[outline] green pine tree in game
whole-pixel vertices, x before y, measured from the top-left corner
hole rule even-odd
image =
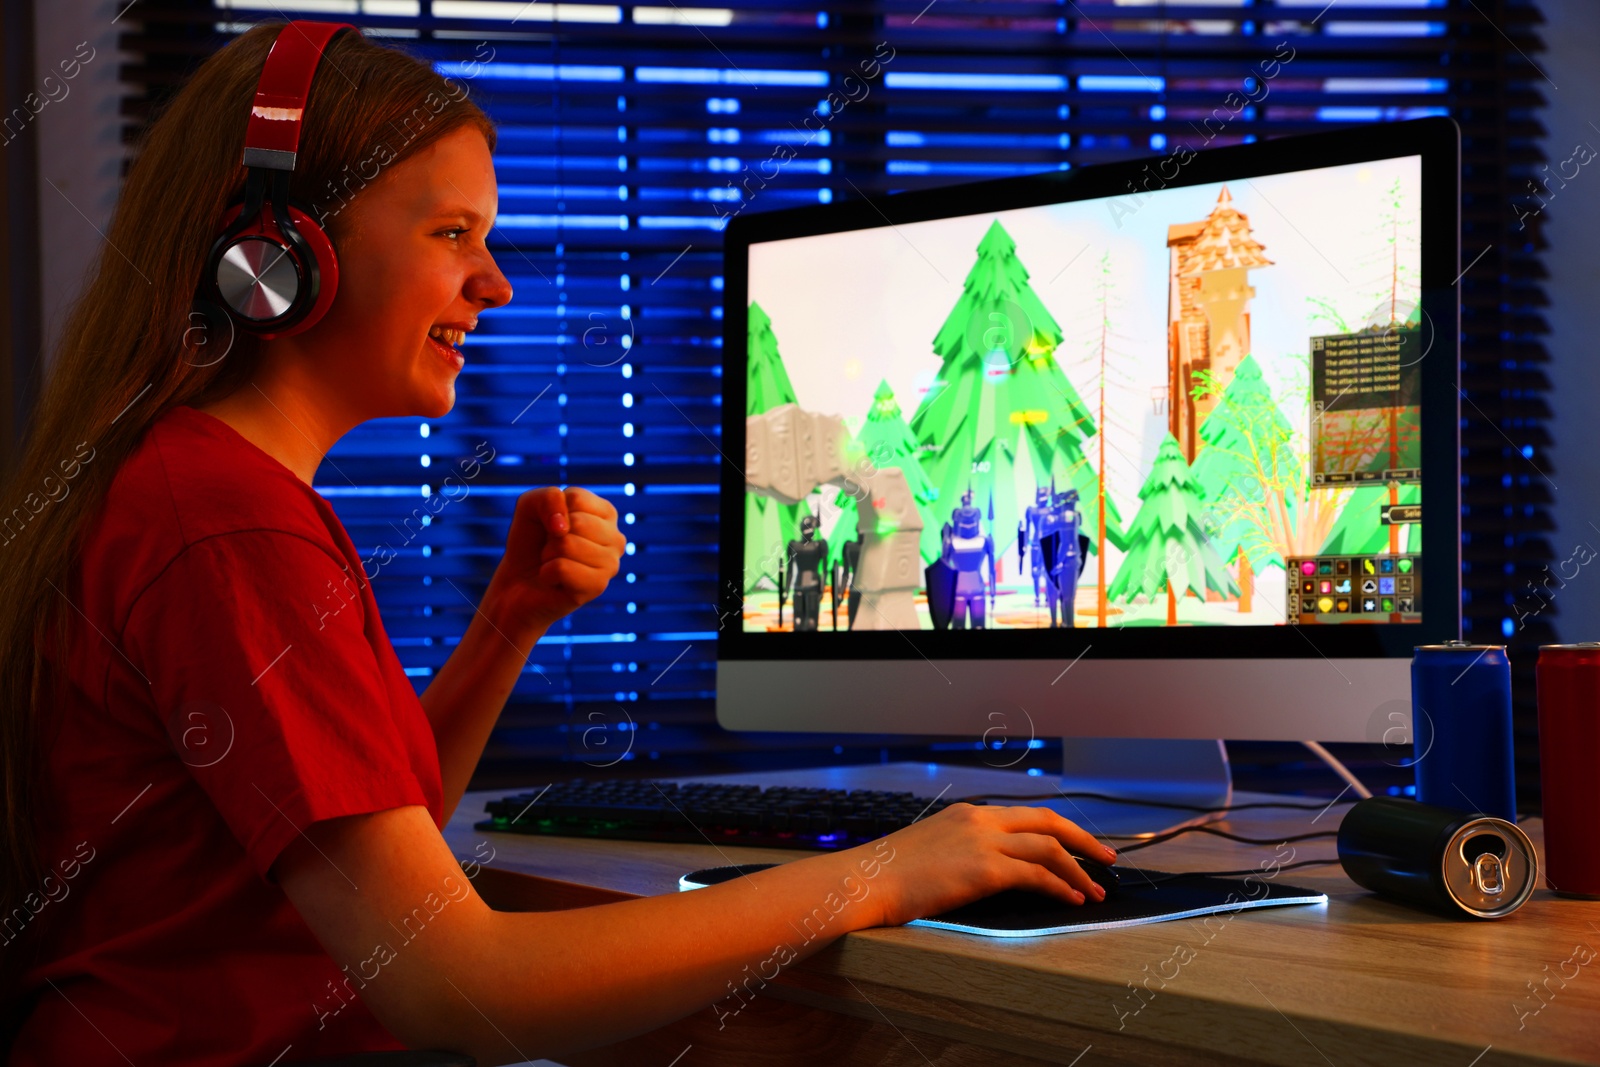
[[[1033,289],[1011,237],[996,219],[977,246],[977,258],[964,280],[962,293],[933,340],[933,352],[943,360],[938,375],[910,421],[924,468],[936,489],[944,516],[924,527],[921,546],[925,563],[941,554],[941,526],[970,483],[978,500],[994,499],[993,531],[999,546],[1012,536],[1037,484],[1078,488],[1084,530],[1095,530],[1098,518],[1097,476],[1082,450],[1082,442],[1097,431],[1091,413],[1056,361],[1055,352],[1064,335]],[[1107,539],[1121,548],[1124,541],[1119,516],[1108,506]],[[1018,466],[1024,497],[1019,502]]]
[[[1419,220],[1408,204],[1401,182],[1397,176],[1387,189],[1378,221],[1381,232],[1388,230],[1385,236],[1388,283],[1385,287],[1387,298],[1386,315],[1381,304],[1371,317],[1380,323],[1396,326],[1405,324],[1407,318],[1417,313],[1420,294],[1420,271],[1412,262],[1420,259]],[[1380,301],[1385,294],[1380,290]]]
[[[799,538],[799,519],[810,512],[804,503],[783,504],[771,497],[747,492],[745,510],[744,593],[752,592],[764,578],[772,589],[777,586],[784,561],[784,550],[789,541]],[[786,403],[796,403],[796,397],[781,356],[770,318],[757,303],[751,303],[748,314],[747,415],[756,415]]]
[[[1177,625],[1177,596],[1190,591],[1203,599],[1207,588],[1233,599],[1239,590],[1202,526],[1205,504],[1204,492],[1193,476],[1176,439],[1168,432],[1162,442],[1150,473],[1138,494],[1142,503],[1127,535],[1129,547],[1107,594],[1112,599],[1130,600],[1141,593],[1152,600],[1164,592],[1167,598],[1167,625]]]
[[[939,497],[938,490],[927,477],[918,458],[917,442],[887,381],[881,380],[863,425],[854,441],[878,469],[896,467],[903,471],[914,501],[923,519],[925,531],[931,525],[937,530],[948,515],[940,517],[935,503]],[[835,560],[841,559],[844,543],[857,538],[858,510],[856,498],[847,492],[841,492],[837,498],[841,513],[828,536],[831,553]],[[880,529],[880,533],[886,534],[893,531]]]
[[[1290,543],[1295,510],[1306,491],[1307,480],[1303,456],[1292,446],[1294,430],[1277,405],[1253,355],[1247,355],[1240,363],[1219,402],[1198,429],[1201,444],[1190,473],[1205,494],[1211,542],[1222,558],[1239,563],[1240,612],[1250,612],[1254,573],[1270,565],[1283,566],[1283,546]],[[1214,391],[1214,382],[1208,371],[1199,371],[1195,388],[1197,399]]]

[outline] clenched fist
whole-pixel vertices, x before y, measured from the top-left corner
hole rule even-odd
[[[493,580],[514,605],[519,624],[545,628],[600,595],[617,572],[628,541],[618,528],[616,507],[587,489],[546,487],[525,492],[518,498],[504,554]]]

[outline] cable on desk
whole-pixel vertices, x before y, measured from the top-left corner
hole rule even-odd
[[[1319,743],[1315,741],[1302,741],[1303,745],[1325,763],[1363,799],[1370,798],[1373,794],[1355,776],[1346,765]]]
[[[1337,831],[1320,831],[1264,839],[1247,837],[1205,825],[1196,825],[1179,828],[1149,837],[1139,837],[1135,835],[1096,835],[1111,840],[1127,840],[1132,839],[1136,842],[1118,849],[1118,855],[1159,844],[1189,833],[1204,833],[1241,843],[1256,845],[1274,845],[1320,838],[1334,838],[1338,836]]]
[[[1213,877],[1264,876],[1267,872],[1258,868],[1245,870],[1221,871],[1181,872],[1162,873],[1156,876],[1145,876],[1145,882],[1155,884],[1187,877]],[[1278,866],[1273,873],[1294,869],[1316,866],[1336,865],[1341,862],[1338,858],[1299,861]]]
[[[979,800],[1026,800],[1089,799],[1138,806],[1180,810],[1207,814],[1271,808],[1322,812],[1340,803],[1354,804],[1355,800],[1338,798],[1325,804],[1303,804],[1292,802],[1254,802],[1214,807],[1122,797],[1094,792],[1057,792],[1052,793],[1022,794],[982,793],[955,798],[948,803]]]

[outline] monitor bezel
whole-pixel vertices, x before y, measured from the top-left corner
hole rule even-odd
[[[1355,623],[1261,626],[1186,626],[1179,655],[1189,658],[1360,658],[1410,656],[1414,647],[1460,637],[1459,422],[1460,132],[1453,119],[1432,117],[1197,150],[1181,164],[1185,144],[1159,156],[765,212],[742,213],[731,219],[724,233],[724,309],[720,552],[718,567],[718,657],[727,660],[1071,659],[1088,651],[1104,659],[1164,659],[1174,655],[1169,626],[1052,629],[829,631],[827,603],[817,632],[755,632],[741,627],[745,489],[742,471],[726,456],[744,457],[749,246],[754,243],[1122,195],[1135,184],[1176,171],[1161,188],[1176,188],[1407,156],[1421,156],[1421,306],[1433,329],[1433,342],[1422,361],[1422,504],[1424,516],[1446,514],[1452,521],[1422,523],[1422,620],[1417,623]]]

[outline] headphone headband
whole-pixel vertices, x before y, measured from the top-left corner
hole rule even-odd
[[[264,65],[255,96],[245,138],[243,165],[287,172],[294,169],[303,116],[312,80],[328,42],[342,30],[360,31],[351,24],[296,20],[288,23],[276,37]]]
[[[225,324],[268,339],[298,333],[313,327],[331,306],[338,284],[338,261],[332,242],[310,209],[291,200],[290,185],[311,84],[329,41],[343,31],[361,32],[351,24],[294,20],[280,28],[264,61],[248,122],[242,159],[246,172],[243,198],[222,219],[206,262],[196,297],[196,310],[208,323],[218,328]]]

